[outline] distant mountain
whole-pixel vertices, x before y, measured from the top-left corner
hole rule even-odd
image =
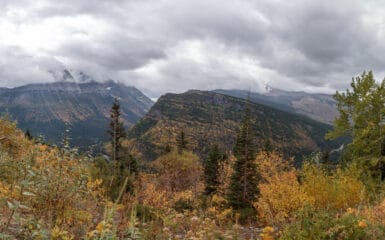
[[[305,115],[315,120],[329,124],[333,124],[334,119],[339,115],[336,107],[336,103],[332,96],[327,94],[313,94],[302,92],[292,92],[275,89],[270,89],[270,91],[263,93],[258,93],[241,90],[215,90],[215,92],[245,99],[249,96],[251,101],[273,107],[285,111],[297,113]]]
[[[122,112],[122,117],[127,128],[131,126],[144,116],[153,104],[153,102],[136,88],[127,86],[113,81],[109,81],[101,83],[89,80],[82,82],[60,81],[60,82],[41,84],[32,84],[10,89],[0,89],[0,112],[4,113],[8,112],[13,119],[17,120],[19,127],[24,130],[28,129],[34,137],[43,135],[45,140],[50,143],[57,144],[62,140],[63,133],[68,128],[71,145],[84,148],[91,145],[100,143],[107,140],[107,136],[106,132],[108,128],[109,118],[109,112],[115,97],[119,99]]]
[[[161,96],[151,109],[129,132],[132,144],[145,159],[152,160],[164,152],[170,146],[175,146],[175,136],[183,130],[188,138],[190,149],[202,156],[206,154],[211,144],[218,143],[222,149],[229,151],[233,148],[244,112],[245,100],[238,98],[213,92],[192,90],[182,94],[168,94]],[[325,142],[324,137],[325,133],[331,129],[330,125],[318,122],[304,116],[283,111],[262,104],[250,103],[251,113],[256,141],[256,145],[261,149],[268,141],[275,148],[283,152],[288,156],[294,156],[298,160],[303,156],[322,149],[331,149],[338,148],[340,143],[334,142]]]

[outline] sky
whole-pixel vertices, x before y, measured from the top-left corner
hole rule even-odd
[[[65,69],[84,72],[99,81],[113,79],[138,88],[150,97],[156,97],[167,92],[181,92],[191,89],[242,89],[261,92],[265,90],[265,86],[287,90],[330,93],[348,88],[351,78],[365,71],[372,70],[379,81],[385,78],[385,0],[379,0],[215,0],[49,0],[0,0],[0,87],[13,87],[31,83],[50,82],[55,81],[52,72],[59,72]]]

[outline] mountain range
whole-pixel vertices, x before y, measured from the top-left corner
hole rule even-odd
[[[214,90],[216,92],[236,97],[245,99],[249,98],[253,102],[265,105],[285,111],[305,115],[315,120],[332,125],[334,120],[338,115],[338,111],[336,107],[336,103],[332,96],[327,94],[314,94],[303,92],[299,92],[285,91],[277,89],[270,89],[263,93],[252,92],[241,90]]]
[[[189,148],[201,156],[205,156],[212,144],[217,143],[223,151],[230,152],[233,148],[245,109],[246,104],[244,99],[210,91],[203,91],[194,90],[181,94],[166,94],[160,97],[151,109],[129,132],[130,142],[134,148],[144,159],[152,160],[166,151],[171,147],[175,147],[177,134],[183,131],[187,138]],[[255,135],[255,145],[261,150],[267,142],[274,148],[298,160],[303,156],[322,149],[330,149],[339,147],[340,142],[329,142],[324,140],[325,133],[331,129],[330,125],[316,121],[300,114],[289,112],[250,101],[249,106],[251,111],[253,131]]]
[[[43,136],[45,142],[55,144],[59,144],[63,137],[63,133],[68,130],[71,145],[82,148],[103,143],[107,140],[107,133],[110,109],[115,98],[119,98],[122,114],[122,118],[126,127],[129,128],[148,112],[153,103],[150,99],[134,87],[129,87],[113,81],[107,81],[102,83],[91,80],[78,83],[80,82],[62,81],[53,83],[37,84],[32,84],[10,89],[4,88],[0,89],[0,112],[9,114],[11,118],[17,120],[18,125],[22,130],[28,130],[35,137]],[[69,72],[65,72],[68,78]]]
[[[245,99],[249,99],[256,141],[255,145],[261,148],[268,142],[275,148],[290,156],[299,157],[323,149],[339,148],[340,142],[325,142],[324,137],[337,113],[334,100],[330,94],[311,94],[303,92],[294,92],[272,89],[264,93],[256,93],[240,90],[223,90],[205,91],[193,90],[180,94],[169,93],[160,97],[155,104],[138,89],[110,80],[98,82],[82,72],[65,70],[51,73],[57,81],[52,83],[31,84],[14,88],[0,88],[0,112],[6,113],[16,120],[20,128],[28,131],[35,137],[40,137],[48,143],[60,144],[64,133],[68,132],[71,145],[79,147],[84,150],[91,146],[99,147],[108,140],[107,132],[109,120],[109,111],[115,98],[119,99],[124,125],[128,129],[129,141],[135,151],[145,159],[152,160],[174,145],[177,134],[184,130],[189,142],[189,148],[201,156],[207,153],[212,143],[218,143],[223,150],[230,152],[235,141],[244,111]]]

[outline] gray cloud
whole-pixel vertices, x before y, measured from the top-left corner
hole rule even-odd
[[[265,84],[281,88],[319,92],[330,92],[347,87],[351,77],[371,68],[380,79],[384,76],[385,30],[385,9],[380,1],[339,0],[331,2],[319,0],[312,1],[302,0],[244,0],[234,1],[204,0],[113,0],[109,1],[93,0],[72,0],[62,1],[44,0],[26,1],[0,0],[0,86],[15,86],[31,82],[54,81],[48,72],[66,68],[81,70],[98,79],[112,78],[140,88],[152,97],[167,92],[181,92],[191,88],[205,89],[224,88],[240,88],[262,91]]]

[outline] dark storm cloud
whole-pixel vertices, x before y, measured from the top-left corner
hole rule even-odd
[[[230,1],[208,0],[114,0],[110,1],[92,0],[71,0],[63,1],[41,0],[32,1],[22,0],[0,0],[0,60],[0,86],[8,86],[39,81],[49,81],[47,71],[66,67],[81,70],[100,78],[110,77],[140,87],[152,96],[156,96],[167,91],[182,91],[192,88],[206,89],[219,88],[240,88],[256,90],[263,90],[265,84],[282,88],[312,91],[331,91],[347,87],[350,77],[372,68],[380,79],[384,73],[385,33],[385,10],[380,1],[358,1],[339,0],[335,1],[279,0],[246,0]],[[23,67],[23,75],[18,70],[18,65]]]

